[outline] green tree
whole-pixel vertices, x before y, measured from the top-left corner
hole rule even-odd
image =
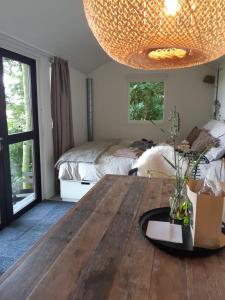
[[[30,81],[29,66],[24,64],[22,66],[23,82],[24,94],[23,92],[24,104],[25,122],[24,129],[25,131],[29,131],[31,127],[31,117],[30,96],[31,95],[30,88]],[[26,174],[30,172],[31,170],[31,145],[29,141],[23,143],[23,148],[22,169],[22,174]],[[31,188],[31,183],[30,185],[27,181],[23,181],[23,189],[27,189]],[[28,176],[24,175],[25,179]]]
[[[30,96],[30,83],[29,66],[7,58],[4,58],[3,62],[4,74],[4,82],[6,101],[6,107],[8,131],[9,134],[13,134],[28,131],[31,129],[31,119]],[[32,152],[30,140],[22,143],[11,144],[9,148],[10,154],[11,177],[12,187],[14,193],[21,189],[31,188],[31,185],[26,183],[26,179],[23,173],[32,171],[31,150]]]
[[[129,120],[163,120],[164,102],[164,82],[131,82],[129,88],[129,96],[130,100],[129,113]]]

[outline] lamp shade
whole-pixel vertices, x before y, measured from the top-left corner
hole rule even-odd
[[[118,62],[135,68],[146,69],[167,69],[187,67],[204,63],[214,60],[225,54],[225,0],[83,0],[84,8],[88,23],[94,35],[99,43],[108,55]]]

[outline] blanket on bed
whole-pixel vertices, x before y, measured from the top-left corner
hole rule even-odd
[[[111,140],[109,141],[108,141],[89,142],[81,146],[72,148],[66,152],[60,157],[55,166],[59,168],[62,163],[67,162],[73,162],[78,163],[76,162],[90,163],[94,164],[103,153],[110,147],[118,143],[118,140]]]
[[[138,176],[143,176],[165,178],[174,178],[175,174],[175,171],[168,163],[163,157],[164,155],[168,159],[174,164],[174,154],[173,147],[163,144],[165,145],[159,145],[152,148],[144,152],[140,158],[136,162],[132,168],[138,168]],[[213,161],[209,163],[203,164],[205,163],[200,163],[198,167],[199,169],[199,179],[203,179],[207,177],[210,181],[215,181],[216,179],[220,181],[225,182],[225,160],[220,159],[220,160]],[[187,168],[187,163],[183,158],[183,163],[180,171],[183,176]]]
[[[174,151],[172,146],[164,144],[165,145],[158,145],[144,152],[134,165],[134,168],[138,168],[138,175],[140,176],[157,177],[161,178],[174,177],[175,175],[175,171],[171,166],[164,158],[163,156],[164,156],[170,161],[174,164]],[[187,165],[185,161],[183,161],[182,167],[180,171],[181,171],[183,175],[184,175]],[[177,155],[179,155],[178,152]]]

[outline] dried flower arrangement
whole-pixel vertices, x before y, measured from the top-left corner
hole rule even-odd
[[[209,149],[212,145],[207,145],[206,149],[202,153],[198,154],[191,152],[190,147],[187,141],[183,141],[179,146],[178,142],[178,138],[180,133],[180,124],[181,124],[179,112],[175,108],[170,112],[169,120],[169,129],[168,131],[158,127],[158,125],[151,119],[151,123],[162,131],[169,139],[170,144],[173,146],[174,157],[174,161],[170,161],[168,158],[163,155],[163,157],[166,161],[174,170],[176,175],[172,177],[174,184],[174,194],[170,198],[170,208],[171,206],[170,214],[171,220],[180,220],[186,225],[190,225],[190,216],[189,212],[191,203],[187,195],[186,189],[186,185],[196,172],[195,171],[203,156]],[[182,171],[185,163],[185,172]]]

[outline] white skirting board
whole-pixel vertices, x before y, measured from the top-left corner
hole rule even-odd
[[[93,186],[97,183],[93,182],[90,182],[86,181],[82,182],[71,180],[60,180],[60,195],[63,201],[78,202]]]

